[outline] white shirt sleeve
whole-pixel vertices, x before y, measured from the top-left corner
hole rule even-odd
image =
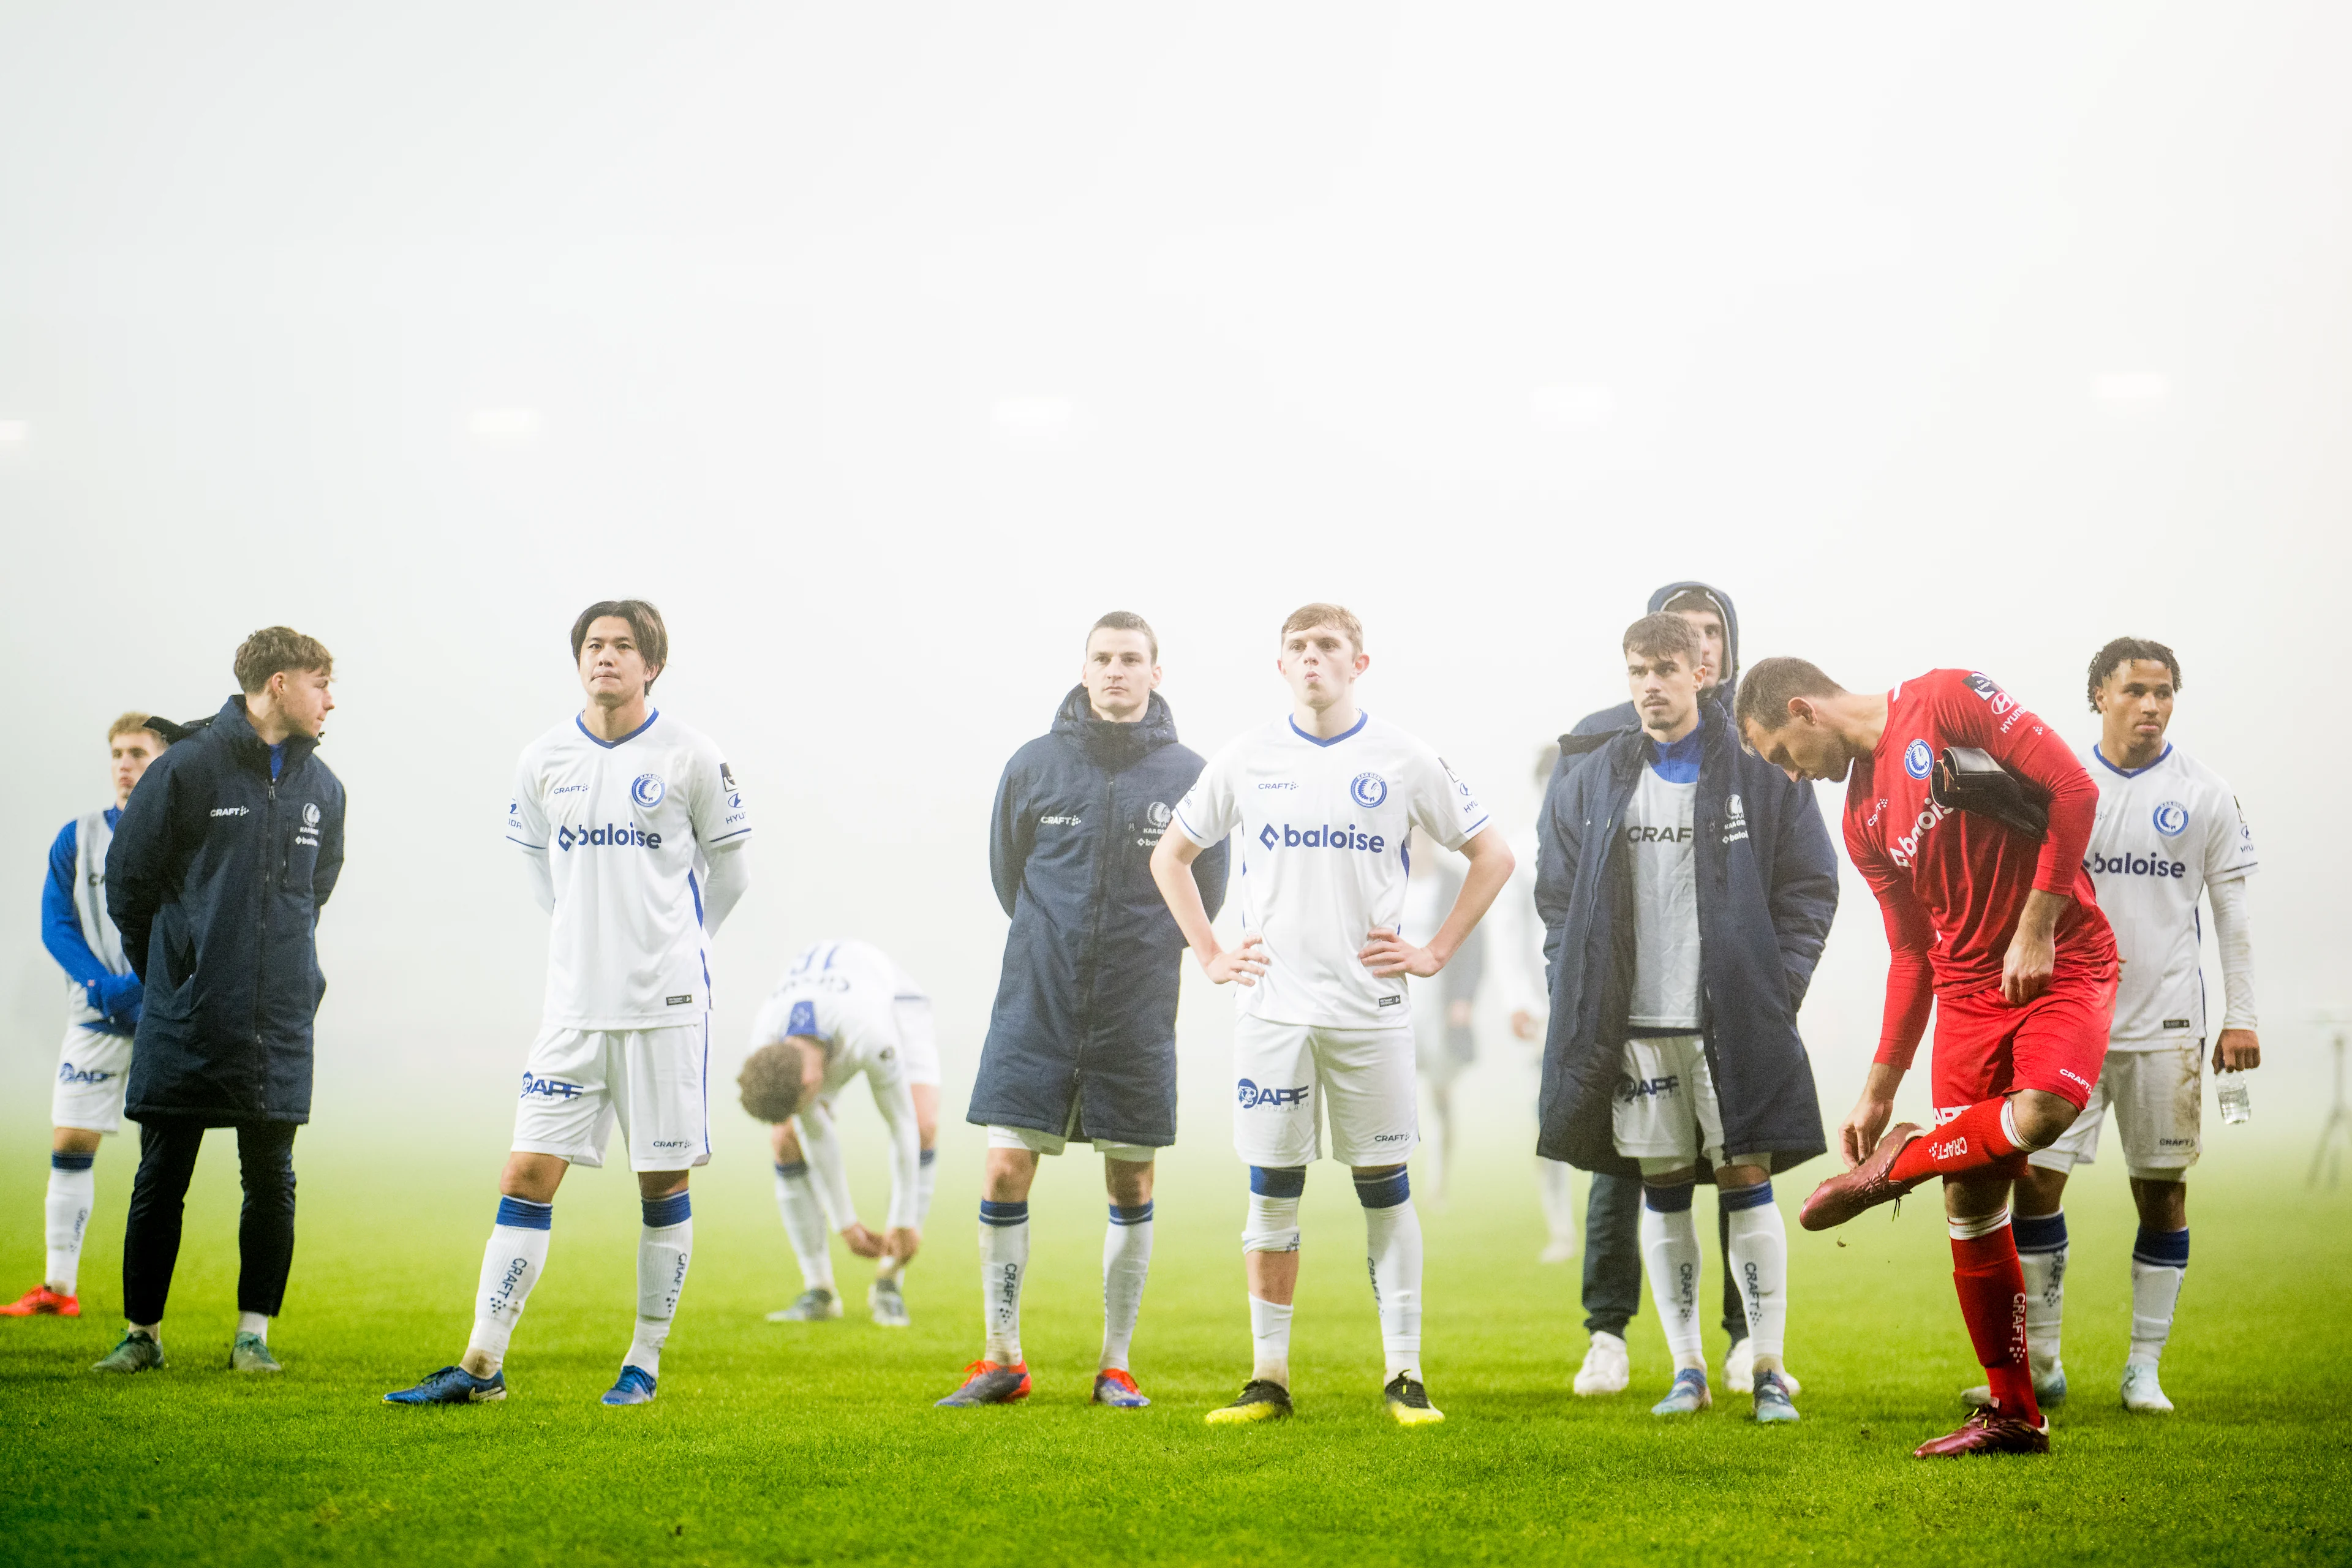
[[[548,848],[548,828],[539,791],[540,782],[532,761],[536,747],[526,751],[519,763],[506,821],[506,837],[524,853],[532,894],[543,912],[552,913],[555,905]]]
[[[802,1147],[814,1176],[814,1187],[835,1231],[841,1232],[858,1221],[846,1177],[841,1144],[827,1105],[820,1099],[795,1114],[793,1120]]]
[[[749,815],[730,767],[712,747],[707,747],[696,756],[690,782],[689,805],[696,838],[706,862],[707,884],[703,892],[704,928],[714,936],[749,885],[749,860],[741,852],[751,832]]]
[[[2256,1029],[2259,1026],[2254,991],[2250,919],[2247,909],[2248,878],[2241,873],[2207,884],[2206,894],[2213,910],[2215,933],[2221,957],[2226,1002],[2221,1028]]]
[[[1488,816],[1471,790],[1434,752],[1423,752],[1413,759],[1408,781],[1410,819],[1435,842],[1456,852],[1488,824]]]
[[[1210,760],[1192,787],[1176,805],[1173,819],[1180,829],[1197,846],[1205,849],[1223,841],[1241,824],[1235,780],[1238,769],[1239,746],[1227,746]]]
[[[2256,868],[2259,860],[2241,806],[2224,787],[2216,791],[2217,808],[2204,813],[2208,825],[2202,873],[2208,885],[2226,879],[2242,878]],[[2221,801],[2227,801],[2227,810],[2219,808]]]

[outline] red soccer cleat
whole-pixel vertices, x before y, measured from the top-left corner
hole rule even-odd
[[[1888,1129],[1869,1158],[1850,1171],[1823,1181],[1805,1201],[1799,1215],[1801,1227],[1817,1232],[1843,1225],[1868,1209],[1905,1195],[1911,1184],[1895,1184],[1887,1174],[1905,1147],[1922,1131],[1917,1125],[1906,1122]]]
[[[2047,1421],[2038,1426],[1995,1410],[1973,1410],[1961,1427],[1948,1436],[1930,1440],[1915,1450],[1915,1458],[1961,1457],[1979,1454],[2048,1454],[2049,1447]]]
[[[79,1315],[78,1296],[58,1294],[44,1284],[27,1292],[16,1301],[0,1306],[0,1316],[19,1317],[47,1315],[77,1319]]]

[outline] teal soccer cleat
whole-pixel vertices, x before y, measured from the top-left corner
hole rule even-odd
[[[1785,1379],[1778,1372],[1759,1371],[1754,1374],[1753,1394],[1753,1416],[1760,1424],[1788,1424],[1799,1421],[1800,1415],[1793,1403],[1792,1392]]]
[[[478,1378],[454,1365],[439,1369],[411,1388],[386,1394],[383,1398],[383,1403],[404,1405],[463,1405],[499,1401],[508,1394],[502,1372],[495,1373],[488,1379]]]
[[[121,1341],[109,1352],[92,1366],[92,1371],[128,1374],[161,1368],[167,1364],[159,1343],[149,1335],[126,1332]]]
[[[1667,1394],[1652,1408],[1651,1415],[1663,1416],[1693,1414],[1710,1408],[1712,1401],[1706,1373],[1702,1368],[1685,1368],[1678,1371]]]
[[[625,1365],[614,1387],[602,1395],[600,1403],[608,1406],[634,1405],[651,1403],[656,1396],[656,1378],[634,1365]]]

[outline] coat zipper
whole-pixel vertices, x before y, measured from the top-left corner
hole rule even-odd
[[[256,980],[254,1009],[257,1079],[257,1099],[259,1110],[266,1114],[268,1109],[268,1064],[262,1058],[263,1038],[262,1025],[263,998],[266,994],[266,968],[268,947],[268,914],[271,894],[267,855],[276,845],[275,805],[278,781],[273,778],[266,784],[262,900],[261,917],[258,925],[255,970]]]

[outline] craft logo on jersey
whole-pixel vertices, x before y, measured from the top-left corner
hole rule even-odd
[[[1356,776],[1350,784],[1350,797],[1360,806],[1368,810],[1379,807],[1385,800],[1389,789],[1385,782],[1377,773],[1366,772]]]
[[[1250,1110],[1263,1105],[1277,1107],[1305,1103],[1309,1091],[1308,1085],[1291,1088],[1261,1088],[1246,1078],[1237,1083],[1237,1097],[1240,1109]]]
[[[666,796],[666,784],[660,776],[651,772],[638,775],[633,782],[630,791],[631,798],[642,809],[651,810],[658,805]]]
[[[1931,751],[1924,739],[1914,739],[1905,751],[1905,764],[1906,772],[1914,778],[1925,780],[1932,770],[1933,759]]]
[[[2159,833],[2168,837],[2177,837],[2186,829],[2189,822],[2189,814],[2185,806],[2179,802],[2168,800],[2158,806],[2153,813],[2153,823]]]

